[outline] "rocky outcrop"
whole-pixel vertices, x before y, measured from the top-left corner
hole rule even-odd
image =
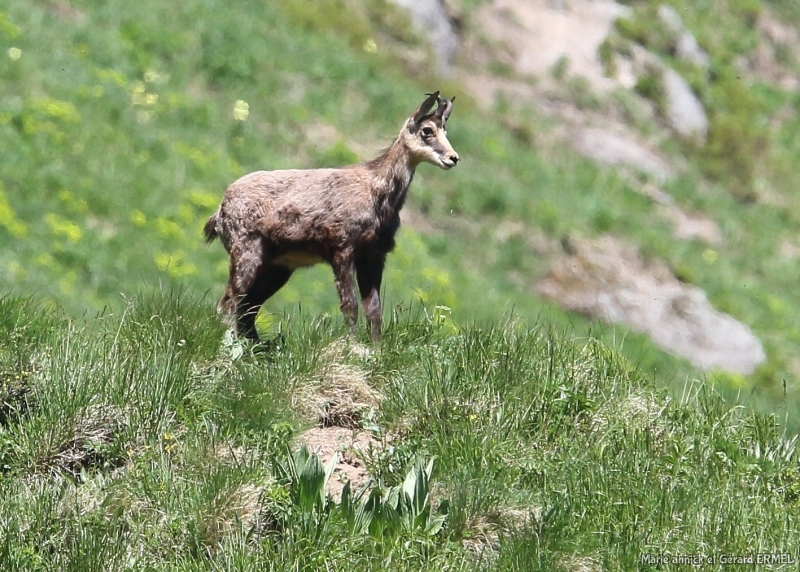
[[[704,69],[708,68],[710,61],[708,56],[699,46],[694,36],[686,29],[682,20],[678,13],[673,7],[666,4],[663,4],[658,7],[657,14],[660,20],[663,24],[666,30],[672,37],[675,48],[675,56],[680,60],[686,61]]]
[[[682,137],[693,140],[699,144],[705,144],[707,137],[709,123],[705,108],[686,80],[677,72],[664,63],[660,58],[640,46],[634,46],[632,51],[634,59],[634,72],[637,76],[652,75],[660,76],[663,92],[663,104],[664,118],[671,129]]]
[[[625,166],[649,174],[657,181],[662,182],[672,174],[672,169],[667,162],[646,146],[629,137],[614,133],[606,129],[596,128],[583,128],[577,134],[573,142],[574,148],[583,155],[601,163],[614,166]]]
[[[444,0],[389,0],[394,4],[408,12],[415,27],[428,38],[432,49],[435,55],[438,71],[445,75],[450,75],[455,56],[458,50],[460,43],[456,30],[456,24],[458,20],[457,11],[451,3]]]
[[[549,273],[535,288],[539,294],[556,302],[566,309],[582,313],[611,323],[624,324],[635,330],[646,334],[659,346],[669,352],[686,358],[695,366],[704,370],[724,370],[750,375],[766,358],[762,345],[749,328],[730,316],[715,310],[702,290],[677,280],[662,263],[643,264],[634,248],[622,244],[613,238],[606,237],[595,241],[569,240],[566,255],[554,263]]]
[[[608,92],[617,87],[617,82],[607,77],[597,51],[610,32],[616,19],[630,13],[630,9],[612,0],[572,0],[568,2],[557,2],[541,0],[495,0],[484,4],[472,20],[480,22],[481,32],[505,51],[507,63],[521,76],[547,77],[561,60],[567,63],[569,76],[577,76],[585,78],[597,92]]]
[[[706,143],[709,124],[705,108],[684,78],[671,68],[663,67],[663,76],[666,119],[670,127],[681,136],[689,139],[693,139],[699,143]]]

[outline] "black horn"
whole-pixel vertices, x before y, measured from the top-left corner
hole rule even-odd
[[[414,118],[415,123],[418,123],[425,117],[429,114],[434,105],[439,99],[439,91],[435,91],[437,92],[427,94],[427,98],[422,104],[416,112]]]
[[[451,113],[452,109],[453,101],[455,100],[455,96],[449,100],[442,97],[438,97],[437,101],[438,105],[435,115],[440,118],[444,124],[448,119]]]

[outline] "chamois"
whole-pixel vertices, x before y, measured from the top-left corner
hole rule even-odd
[[[446,126],[454,100],[440,97],[438,91],[431,94],[405,122],[399,134],[381,155],[370,161],[345,167],[298,170],[257,171],[241,177],[227,188],[219,208],[207,221],[203,230],[208,243],[219,237],[230,257],[228,284],[217,310],[238,335],[257,341],[256,316],[263,303],[285,285],[296,269],[324,262],[331,264],[342,311],[352,332],[358,317],[357,284],[373,341],[379,341],[381,333],[380,289],[386,256],[395,246],[395,236],[400,224],[399,214],[417,166],[424,161],[448,171],[458,163],[459,157],[447,139]]]

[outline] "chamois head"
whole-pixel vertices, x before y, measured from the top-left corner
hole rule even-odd
[[[437,90],[430,95],[407,121],[400,136],[411,155],[414,163],[426,162],[447,170],[455,166],[459,160],[459,155],[453,148],[447,138],[446,124],[451,112],[454,98],[449,100],[440,96]],[[437,103],[437,108],[433,111],[433,105]]]

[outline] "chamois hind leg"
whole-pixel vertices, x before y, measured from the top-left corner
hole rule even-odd
[[[237,306],[237,330],[238,334],[254,341],[259,339],[255,324],[256,317],[263,303],[284,286],[292,275],[293,271],[285,266],[275,266],[271,265],[263,268],[250,288],[241,299]]]
[[[263,261],[263,249],[260,241],[253,240],[245,242],[240,242],[230,249],[229,281],[225,292],[218,306],[218,311],[223,317],[223,321],[231,326],[235,326],[237,335],[243,335],[252,339],[255,334],[255,330],[249,331],[241,326],[247,325],[242,323],[242,309],[243,303],[247,305],[246,299],[248,293],[254,285],[262,269]]]
[[[354,272],[354,264],[352,254],[348,252],[343,252],[335,254],[331,264],[334,274],[334,278],[337,290],[340,300],[340,308],[345,317],[350,328],[351,334],[355,332],[358,314],[358,305],[355,287]]]
[[[361,297],[361,303],[370,326],[371,336],[374,342],[379,342],[381,335],[381,324],[382,318],[381,311],[380,290],[385,260],[384,256],[378,258],[357,260],[355,265],[358,285]]]

